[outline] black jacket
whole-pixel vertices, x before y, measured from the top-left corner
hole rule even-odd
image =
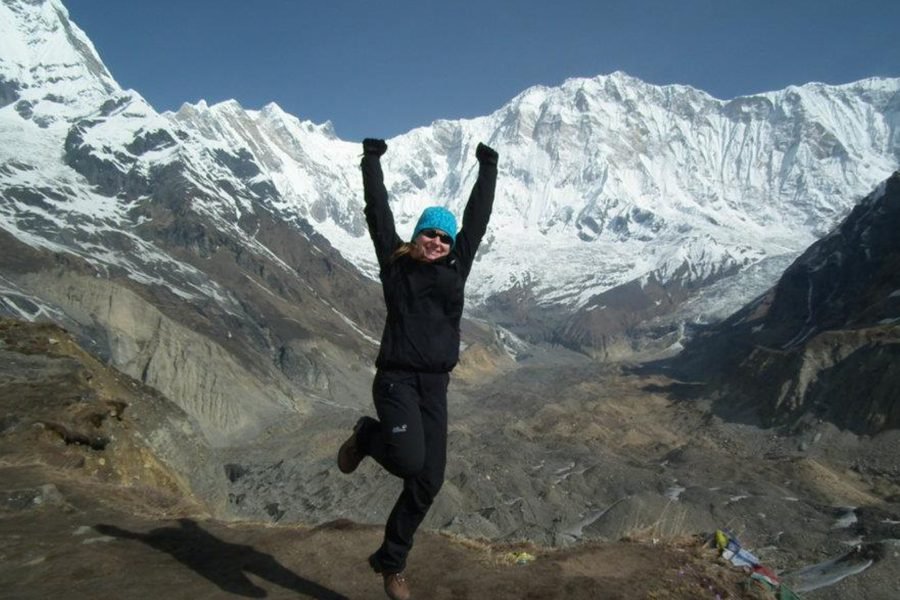
[[[448,256],[434,262],[422,262],[405,255],[392,260],[393,252],[403,243],[395,230],[393,215],[390,209],[378,152],[365,152],[361,163],[365,195],[365,215],[379,264],[387,315],[376,366],[385,370],[406,370],[439,373],[451,371],[458,361],[460,341],[460,324],[464,302],[464,287],[478,247],[486,231],[492,209],[497,173],[497,153],[480,144],[478,150],[479,172],[465,209],[461,229]]]

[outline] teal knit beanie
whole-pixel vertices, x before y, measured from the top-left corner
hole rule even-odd
[[[455,217],[448,209],[438,206],[434,206],[424,209],[416,225],[412,237],[414,241],[421,231],[429,229],[437,229],[442,231],[449,235],[452,239],[451,248],[453,247],[457,233],[457,222]]]

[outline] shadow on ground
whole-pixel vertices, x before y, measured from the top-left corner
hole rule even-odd
[[[180,527],[160,527],[147,533],[133,532],[109,524],[98,524],[94,528],[97,532],[113,537],[139,541],[157,550],[167,553],[226,592],[252,598],[265,598],[268,594],[264,589],[256,585],[245,574],[250,573],[289,590],[320,600],[346,600],[346,597],[298,575],[278,562],[275,558],[248,545],[230,543],[218,538],[205,530],[192,520],[184,518],[178,521]]]

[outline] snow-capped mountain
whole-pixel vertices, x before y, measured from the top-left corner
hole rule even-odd
[[[491,317],[513,305],[528,306],[532,321],[509,319],[509,326],[534,327],[535,316],[555,333],[534,334],[578,345],[594,345],[635,326],[635,318],[621,319],[622,304],[646,304],[639,321],[676,313],[679,319],[704,319],[725,314],[770,285],[783,266],[838,222],[856,200],[900,165],[900,80],[872,79],[840,86],[813,84],[725,101],[686,86],[653,86],[621,73],[571,80],[558,87],[529,88],[493,114],[470,120],[437,122],[390,140],[384,166],[400,233],[408,232],[423,206],[438,203],[461,213],[476,171],[473,148],[481,140],[500,150],[500,175],[494,218],[469,283],[472,311]],[[184,105],[178,112],[159,114],[135,92],[121,90],[59,1],[4,0],[0,48],[0,133],[5,141],[0,152],[0,227],[29,245],[75,254],[96,265],[121,270],[137,282],[165,284],[185,298],[203,297],[227,307],[230,293],[196,267],[164,250],[150,234],[156,205],[203,214],[216,229],[232,232],[251,253],[274,256],[245,225],[262,211],[308,235],[318,233],[370,278],[376,269],[363,222],[358,143],[338,140],[329,126],[299,120],[273,104],[249,111],[235,103]]]
[[[152,109],[136,92],[120,89],[106,72],[86,36],[71,23],[61,2],[7,0],[0,4],[0,140],[0,313],[26,319],[51,319],[65,326],[114,367],[160,390],[197,420],[208,440],[218,445],[244,440],[280,422],[285,413],[305,415],[313,403],[339,398],[351,404],[368,373],[358,365],[370,363],[381,318],[377,286],[354,269],[304,219],[283,217],[272,207],[279,194],[247,150],[183,129]]]
[[[110,96],[122,91],[106,68],[88,37],[69,20],[67,10],[59,2],[3,2],[0,6],[0,59],[3,68],[0,77],[0,102],[4,106],[16,101],[16,109],[24,120],[45,128],[56,123],[65,128],[67,120],[93,111]]]
[[[391,140],[384,164],[400,230],[409,229],[423,206],[439,202],[460,213],[476,170],[471,151],[479,140],[495,145],[502,153],[500,184],[488,244],[471,285],[479,301],[527,281],[541,302],[583,307],[592,296],[626,282],[652,276],[665,283],[676,277],[696,283],[777,255],[795,255],[838,222],[856,199],[900,164],[900,81],[871,79],[843,86],[809,85],[725,102],[684,86],[655,87],[621,73],[569,81],[557,88],[530,88],[492,115],[467,121],[440,121]],[[227,140],[233,151],[246,147],[280,193],[282,213],[303,215],[346,256],[371,273],[373,262],[361,219],[361,197],[355,159],[358,149],[336,140],[328,127],[303,123],[271,105],[260,111],[246,111],[231,102],[212,107],[187,105],[169,118],[186,129],[204,132],[210,141]]]
[[[476,169],[471,153],[478,141],[485,141],[501,151],[500,179],[492,224],[469,285],[473,311],[537,339],[548,339],[579,347],[594,347],[611,356],[610,342],[649,318],[664,322],[661,328],[672,331],[678,321],[719,319],[765,289],[797,254],[835,225],[859,197],[900,164],[900,81],[873,79],[837,87],[815,84],[723,102],[686,86],[655,87],[621,73],[569,81],[557,88],[530,88],[492,115],[465,121],[440,121],[391,140],[384,162],[399,229],[408,233],[423,206],[439,202],[461,214]],[[273,201],[281,215],[305,218],[352,262],[373,277],[375,267],[362,220],[361,190],[357,170],[358,147],[336,140],[328,124],[317,126],[291,117],[274,105],[252,112],[230,102],[211,107],[186,105],[176,113],[163,115],[190,132],[200,131],[211,144],[226,140],[233,155],[245,149],[278,191]]]

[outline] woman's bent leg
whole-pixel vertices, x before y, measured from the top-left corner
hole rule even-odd
[[[425,458],[425,446],[417,378],[415,373],[384,371],[379,371],[373,383],[373,398],[379,420],[368,419],[361,433],[361,444],[366,454],[370,456],[391,474],[404,479],[421,471]]]
[[[385,540],[374,557],[384,572],[400,572],[405,568],[407,555],[412,547],[414,535],[443,484],[446,461],[447,429],[447,406],[446,395],[449,378],[448,374],[418,374],[418,409],[423,437],[424,458],[420,470],[405,477],[403,490],[390,515],[385,528]]]

